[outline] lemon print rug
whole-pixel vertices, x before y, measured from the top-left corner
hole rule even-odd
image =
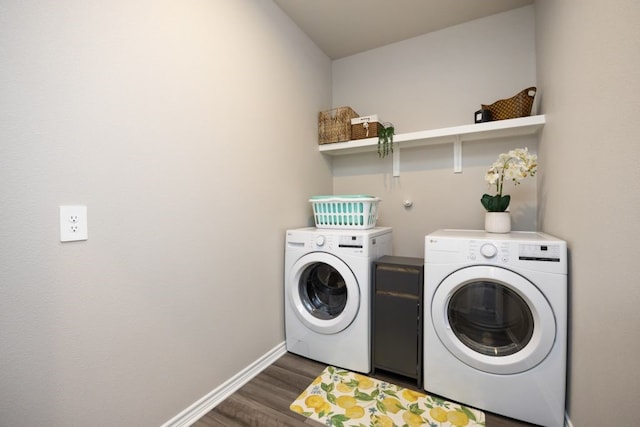
[[[344,427],[413,427],[420,426],[441,427],[485,426],[485,417],[483,412],[441,399],[352,372],[329,366],[312,383],[290,406],[291,410],[327,426]]]

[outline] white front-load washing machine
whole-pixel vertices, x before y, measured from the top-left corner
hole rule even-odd
[[[287,230],[286,235],[284,282],[286,348],[290,352],[324,363],[362,373],[371,372],[371,333],[370,329],[371,281],[372,262],[385,255],[390,255],[392,250],[392,230],[388,227],[377,227],[364,230],[347,230],[310,228]]]
[[[564,426],[565,402],[567,326],[567,251],[565,242],[546,234],[533,232],[517,232],[497,234],[471,230],[439,230],[425,237],[425,287],[424,360],[424,388],[431,393],[494,413],[548,427]]]

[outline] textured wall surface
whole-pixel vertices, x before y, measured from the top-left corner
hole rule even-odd
[[[532,5],[449,28],[338,60],[333,62],[333,102],[335,106],[350,105],[361,115],[378,114],[382,121],[393,122],[397,133],[402,133],[472,124],[480,105],[511,97],[525,88],[536,85],[536,67],[534,21],[535,13]],[[340,194],[368,193],[381,197],[380,224],[394,227],[394,250],[397,255],[420,257],[424,255],[424,235],[440,228],[456,228],[477,229],[484,227],[484,209],[480,202],[481,194],[491,191],[484,180],[484,174],[500,154],[515,148],[527,147],[533,152],[537,152],[537,137],[514,137],[462,143],[462,173],[453,174],[453,144],[404,149],[400,142],[400,177],[392,177],[392,158],[379,159],[376,153],[348,155],[334,159],[334,192]],[[512,196],[511,211],[514,230],[536,230],[536,179],[526,179],[516,188],[511,183],[505,184],[505,193]],[[407,199],[413,200],[413,206],[407,210],[402,204]]]
[[[568,411],[574,426],[609,425],[634,425],[638,423],[637,403],[640,399],[640,365],[638,361],[640,321],[640,290],[636,265],[640,251],[637,243],[640,239],[640,169],[636,161],[640,156],[640,145],[637,141],[640,130],[639,80],[640,53],[640,5],[632,0],[610,2],[586,1],[544,1],[536,1],[536,25],[539,81],[543,89],[542,107],[548,119],[540,141],[539,216],[542,230],[567,239],[570,252],[570,305]]]
[[[317,111],[330,107],[331,63],[271,1],[78,1],[7,2],[0,6],[0,197],[0,424],[4,426],[74,426],[99,424],[117,426],[159,426],[284,341],[282,279],[285,228],[308,225],[310,195],[331,192],[331,166],[317,151]],[[58,205],[83,204],[88,206],[89,241],[62,244],[58,235]]]

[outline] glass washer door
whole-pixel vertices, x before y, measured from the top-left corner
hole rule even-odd
[[[349,326],[355,318],[359,310],[360,294],[359,287],[355,276],[346,263],[339,258],[330,254],[321,252],[314,252],[301,257],[293,266],[289,274],[287,285],[288,297],[296,314],[302,323],[313,331],[324,334],[332,334],[340,332]]]
[[[476,369],[494,374],[512,374],[526,371],[538,365],[552,349],[556,334],[556,324],[553,312],[547,300],[533,283],[512,271],[498,267],[488,266],[470,266],[454,272],[443,280],[435,291],[432,301],[431,314],[434,327],[440,340],[454,356],[464,363]]]

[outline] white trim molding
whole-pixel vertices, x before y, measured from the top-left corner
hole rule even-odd
[[[573,425],[569,417],[569,415],[566,411],[565,414],[565,427],[573,427]]]
[[[161,426],[164,427],[186,427],[190,426],[247,383],[274,362],[286,353],[286,343],[282,342],[247,367],[194,403],[173,418]]]
[[[269,351],[257,360],[221,385],[207,394],[160,427],[189,427],[244,385],[286,353],[286,343],[282,342]],[[573,427],[569,414],[565,412],[565,427]]]

